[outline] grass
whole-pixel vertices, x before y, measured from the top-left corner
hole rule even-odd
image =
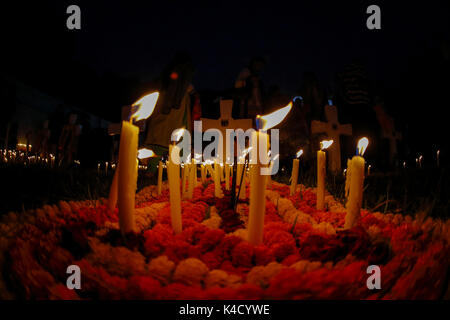
[[[382,173],[378,172],[373,173],[365,177],[363,207],[371,211],[390,212],[396,213],[411,214],[419,212],[423,212],[427,215],[435,218],[448,219],[450,216],[450,206],[449,202],[450,186],[449,172],[447,168],[426,168],[422,169],[414,168],[410,168],[393,172]],[[327,174],[326,189],[337,199],[344,204],[345,200],[344,196],[345,178],[342,174],[336,176]],[[316,173],[314,168],[300,173],[299,182],[307,186],[312,187],[316,186]],[[274,180],[288,184],[290,176],[287,174],[279,174]]]
[[[1,182],[3,186],[0,198],[0,215],[12,211],[19,211],[37,208],[47,204],[53,204],[61,200],[92,200],[108,196],[110,186],[113,176],[113,170],[110,170],[107,176],[103,170],[99,174],[96,169],[85,168],[77,166],[61,169],[52,169],[40,165],[28,166],[0,163],[0,170]],[[421,212],[436,218],[448,219],[450,208],[448,198],[450,187],[450,182],[447,169],[429,168],[421,169],[411,168],[409,169],[386,173],[374,173],[366,177],[363,206],[372,211],[391,212],[409,214]],[[344,191],[345,177],[341,175],[328,175],[326,184],[328,191],[344,204]],[[299,182],[308,186],[316,186],[315,169],[311,169],[300,173]],[[153,174],[140,172],[138,182],[138,190],[148,185],[156,183],[156,176]],[[272,179],[289,185],[290,169],[281,172]]]

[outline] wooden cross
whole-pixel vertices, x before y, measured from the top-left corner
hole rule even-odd
[[[226,139],[226,129],[240,129],[244,130],[244,132],[248,129],[253,127],[253,119],[232,119],[232,112],[233,100],[220,100],[220,119],[215,119],[201,118],[202,124],[202,130],[205,131],[212,128],[217,129],[221,131],[224,143],[223,144],[223,156],[225,161],[226,147],[225,143]]]
[[[330,170],[335,173],[341,172],[341,156],[340,135],[352,135],[352,124],[345,124],[341,125],[338,120],[338,114],[336,106],[325,105],[325,115],[327,122],[322,122],[315,120],[312,121],[311,126],[311,131],[313,134],[322,133],[326,133],[328,138],[334,141],[332,145],[330,146],[329,151]]]
[[[402,133],[395,130],[394,119],[385,112],[381,106],[375,106],[374,109],[376,113],[378,121],[381,127],[381,134],[382,138],[389,140],[389,164],[393,164],[394,157],[397,155],[397,142],[402,140]]]

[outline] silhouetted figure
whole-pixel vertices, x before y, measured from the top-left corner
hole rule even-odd
[[[70,165],[73,163],[74,157],[77,153],[78,149],[78,143],[79,137],[81,133],[81,129],[80,125],[76,123],[77,121],[77,114],[71,114],[69,118],[69,123],[64,126],[59,140],[58,150],[60,154],[60,163],[66,165]]]
[[[248,67],[244,68],[240,73],[235,83],[235,96],[237,100],[236,103],[237,108],[234,108],[233,113],[233,118],[256,118],[257,115],[263,113],[263,84],[260,77],[261,72],[265,65],[265,60],[261,57],[254,57],[251,61]]]
[[[280,124],[282,129],[279,131],[280,143],[280,161],[290,167],[293,159],[300,148],[304,150],[304,155],[302,156],[303,162],[311,156],[311,152],[308,151],[310,147],[310,132],[304,108],[303,101],[299,96],[293,99],[293,107],[282,123]],[[286,103],[281,106],[285,106],[289,101],[289,97]]]
[[[192,120],[192,101],[195,101],[194,105],[195,109],[195,117],[199,118],[199,99],[198,95],[195,95],[195,91],[192,84],[192,80],[194,73],[194,67],[190,56],[186,53],[177,53],[167,67],[165,68],[156,82],[155,89],[159,91],[160,95],[156,106],[152,116],[148,119],[147,126],[148,129],[145,144],[151,146],[159,146],[166,149],[171,141],[171,135],[174,130],[180,128],[185,128],[191,132]],[[158,152],[158,150],[153,151]]]
[[[10,84],[6,81],[2,81],[1,90],[2,111],[2,115],[0,118],[0,128],[1,132],[0,135],[3,139],[3,143],[2,148],[6,149],[10,148],[14,148],[16,146],[17,130],[17,124],[13,124],[12,119],[16,111],[16,91],[14,86]]]
[[[59,141],[61,134],[65,121],[65,114],[63,105],[58,105],[55,111],[50,115],[49,122],[50,135],[49,142],[49,148],[50,152],[55,156],[55,163],[59,163],[59,156],[58,147]]]
[[[325,95],[323,90],[314,72],[304,72],[302,84],[299,91],[299,95],[303,98],[303,112],[309,124],[311,120],[322,120],[323,114],[323,108],[325,104]]]
[[[44,158],[48,158],[50,130],[48,129],[49,121],[45,120],[41,128],[38,130],[36,140],[34,143],[33,148],[37,154]]]
[[[359,139],[364,136],[368,138],[370,145],[367,149],[365,155],[367,159],[375,159],[377,156],[378,140],[378,125],[375,112],[372,107],[373,103],[372,91],[372,83],[365,67],[359,60],[355,59],[350,65],[345,66],[344,70],[337,74],[337,93],[335,101],[339,111],[340,121],[343,123],[351,123],[353,128],[352,139],[346,139],[343,148],[343,155],[353,155],[356,150],[356,146]]]

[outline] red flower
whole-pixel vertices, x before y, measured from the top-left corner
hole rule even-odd
[[[159,281],[151,277],[147,276],[134,276],[129,279],[127,290],[128,294],[127,298],[132,299],[157,299],[159,295],[161,289],[161,285]]]
[[[245,241],[241,242],[235,246],[232,252],[232,261],[234,266],[239,267],[245,267],[249,268],[253,266],[252,260],[254,248],[253,245],[252,245]]]
[[[158,224],[152,229],[144,232],[145,244],[144,244],[146,255],[151,257],[155,257],[159,255],[164,251],[166,246],[173,237],[173,232],[172,228],[166,225],[162,224]]]
[[[202,234],[198,244],[203,252],[206,252],[212,250],[222,241],[225,236],[225,232],[222,230],[215,230],[207,229],[207,231]]]
[[[267,246],[264,245],[254,246],[254,256],[255,264],[256,266],[261,265],[263,266],[275,260],[273,253],[272,252]]]

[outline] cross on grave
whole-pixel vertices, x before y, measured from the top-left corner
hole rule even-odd
[[[397,142],[402,140],[402,133],[395,130],[394,119],[385,112],[381,106],[376,106],[374,108],[379,123],[381,127],[381,134],[382,138],[389,140],[389,164],[393,164],[394,157],[397,155]]]
[[[333,144],[329,147],[330,170],[335,173],[341,172],[341,155],[340,136],[345,135],[349,136],[352,135],[352,124],[343,124],[341,125],[338,121],[338,114],[336,106],[326,105],[325,108],[325,115],[327,122],[323,122],[315,120],[312,121],[311,126],[311,130],[312,134],[322,133],[326,133],[328,138],[334,140]]]
[[[232,119],[232,112],[233,100],[224,100],[220,99],[220,119],[215,119],[201,118],[202,124],[202,130],[205,131],[212,128],[220,130],[222,134],[224,142],[226,135],[226,129],[241,129],[245,131],[253,127],[253,119]],[[223,142],[223,153],[224,159],[226,154],[226,146]]]

